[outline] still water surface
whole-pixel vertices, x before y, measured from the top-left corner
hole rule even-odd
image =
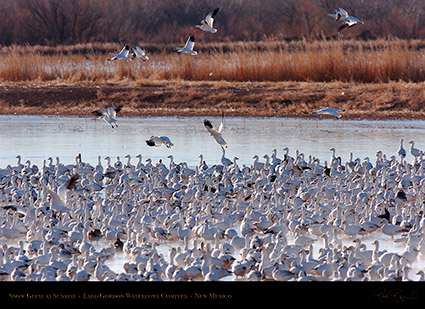
[[[156,162],[161,159],[168,163],[167,156],[171,154],[176,162],[186,161],[190,167],[197,165],[201,153],[208,165],[220,164],[221,148],[203,127],[203,117],[167,118],[162,117],[146,118],[119,118],[119,127],[113,130],[105,121],[86,118],[32,116],[0,116],[0,168],[15,164],[17,155],[22,155],[23,164],[27,159],[40,167],[44,159],[59,157],[62,163],[68,164],[73,163],[76,156],[81,153],[83,161],[96,164],[98,156],[110,156],[113,163],[118,155],[123,162],[127,153],[134,157],[139,154]],[[275,147],[280,158],[283,153],[283,148],[289,147],[291,156],[295,155],[296,149],[304,153],[307,159],[310,154],[323,162],[331,157],[330,147],[336,147],[336,156],[341,156],[343,162],[347,161],[351,151],[354,157],[364,159],[367,155],[371,160],[375,160],[376,152],[380,150],[389,157],[396,154],[401,138],[405,139],[404,147],[408,150],[410,140],[415,140],[415,148],[425,149],[425,121],[408,120],[388,121],[373,121],[365,120],[357,121],[325,119],[309,120],[274,118],[226,118],[223,136],[229,145],[225,156],[231,159],[235,156],[239,157],[239,164],[252,164],[254,155],[259,154],[261,161],[264,154],[270,154]],[[148,147],[144,141],[152,135],[167,135],[175,145],[170,149],[163,147]],[[220,118],[209,118],[217,128],[220,122]],[[412,156],[408,154],[407,160],[412,160]]]

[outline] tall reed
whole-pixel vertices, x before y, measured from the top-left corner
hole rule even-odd
[[[315,81],[319,82],[338,81],[373,82],[385,82],[402,80],[416,82],[425,81],[425,70],[424,41],[390,40],[371,41],[326,41],[268,42],[245,43],[241,42],[205,45],[200,47],[198,56],[173,53],[168,48],[150,55],[150,61],[142,62],[137,59],[131,62],[107,61],[108,56],[104,50],[120,49],[112,44],[83,46],[67,48],[62,46],[52,50],[28,46],[1,48],[0,53],[0,81],[9,81],[13,82],[28,81],[92,82],[143,81],[147,79],[160,80],[214,80],[237,81]],[[73,50],[71,54],[64,51]],[[84,50],[79,54],[78,50]]]

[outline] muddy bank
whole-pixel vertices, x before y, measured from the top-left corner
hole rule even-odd
[[[229,82],[155,81],[142,83],[73,84],[53,83],[26,84],[18,83],[4,84],[0,85],[0,98],[1,114],[56,115],[68,115],[83,116],[90,115],[92,111],[98,108],[113,105],[124,105],[121,114],[127,116],[209,116],[220,115],[223,110],[227,116],[265,117],[329,117],[310,114],[322,105],[335,107],[345,110],[344,118],[358,119],[425,119],[425,83],[399,83],[365,84],[334,82],[328,83],[300,82]]]

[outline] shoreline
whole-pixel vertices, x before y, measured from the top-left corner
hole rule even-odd
[[[3,83],[0,87],[0,114],[5,115],[85,116],[91,116],[94,110],[110,106],[125,105],[118,116],[137,117],[179,117],[220,116],[222,111],[229,117],[256,117],[322,119],[329,118],[333,120],[332,116],[310,114],[322,106],[330,106],[345,110],[342,119],[394,120],[425,119],[425,83],[394,82],[382,83],[312,82],[239,82],[217,81],[147,80],[142,82],[122,81],[111,83],[90,83],[36,82]]]

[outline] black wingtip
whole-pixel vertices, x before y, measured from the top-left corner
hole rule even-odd
[[[71,177],[66,184],[66,188],[70,190],[74,189],[77,183],[79,178],[79,174],[77,173]]]
[[[204,122],[204,126],[207,127],[211,128],[212,130],[213,126],[209,120],[205,119]]]
[[[215,8],[215,10],[213,12],[212,16],[210,17],[214,18],[215,18],[215,17],[219,11],[221,9],[219,7]]]
[[[189,37],[189,38],[191,42],[195,42],[195,37],[192,33]]]
[[[122,105],[118,105],[120,106],[117,106],[114,108],[116,113],[120,112],[124,106]]]
[[[150,140],[146,140],[147,145],[152,147],[156,145],[155,144],[154,142]]]

